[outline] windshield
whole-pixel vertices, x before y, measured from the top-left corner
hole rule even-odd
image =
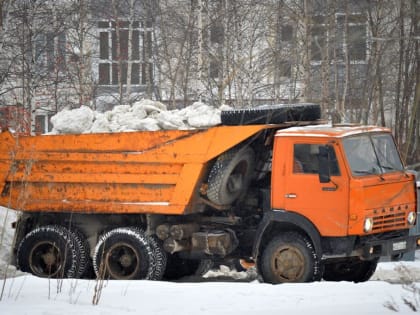
[[[375,134],[366,134],[345,138],[343,142],[347,159],[350,165],[351,169],[353,175],[358,176],[374,174],[380,174],[404,170],[403,166],[396,148],[396,146],[391,135],[386,133],[377,133]]]

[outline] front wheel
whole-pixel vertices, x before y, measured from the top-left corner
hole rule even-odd
[[[319,279],[320,267],[320,262],[312,244],[309,239],[301,234],[293,232],[289,232],[278,236],[272,239],[263,251],[259,265],[260,272],[265,282],[275,284],[289,282],[310,282]]]
[[[374,273],[377,267],[378,259],[364,261],[357,258],[348,259],[333,263],[329,263],[325,264],[325,269],[323,277],[325,281],[352,281],[356,283],[368,281]]]

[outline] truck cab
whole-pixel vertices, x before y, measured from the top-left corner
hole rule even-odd
[[[312,243],[313,251],[309,255],[315,255],[313,279],[322,274],[324,279],[337,280],[365,281],[373,274],[379,257],[387,256],[396,259],[409,250],[414,250],[418,245],[418,238],[407,235],[416,222],[416,191],[414,175],[406,172],[389,129],[379,127],[318,125],[318,126],[297,127],[276,131],[273,148],[271,192],[271,209],[266,212],[261,234],[263,241],[259,243],[261,269],[270,282],[284,282],[288,277],[275,270],[276,260],[283,259],[287,241],[274,239],[279,245],[272,245],[270,241],[278,230],[291,232],[297,238],[303,236],[304,242]],[[292,249],[291,265],[299,261],[300,252]],[[271,263],[265,262],[267,253],[267,247],[271,253]]]

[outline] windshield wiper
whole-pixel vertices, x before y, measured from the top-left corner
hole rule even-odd
[[[368,170],[354,170],[353,173],[361,175],[368,175],[377,174],[373,172]]]
[[[395,167],[391,166],[387,166],[381,165],[382,168],[388,170],[396,170],[397,172],[397,169]]]

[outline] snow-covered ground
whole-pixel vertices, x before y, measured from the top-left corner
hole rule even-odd
[[[3,278],[5,276],[6,268],[8,265],[11,250],[10,250],[13,240],[14,231],[11,227],[12,222],[16,221],[17,214],[15,211],[9,210],[3,207],[0,207],[0,278]],[[11,274],[15,272],[15,268],[10,267],[7,273]]]
[[[320,282],[316,283],[271,285],[254,282],[250,283],[232,282],[172,283],[146,281],[112,281],[104,283],[98,305],[92,305],[96,282],[68,280],[62,281],[41,279],[30,276],[25,276],[7,280],[3,297],[0,303],[0,314],[102,314],[157,314],[161,315],[170,314],[210,314],[314,314],[333,315],[342,314],[396,314],[391,308],[398,310],[402,314],[410,314],[414,312],[403,302],[404,298],[416,305],[418,294],[414,295],[399,284],[391,284],[381,281],[371,281],[361,284]]]
[[[187,278],[179,282],[141,281],[114,281],[98,282],[94,280],[52,280],[37,278],[31,275],[19,273],[14,277],[5,278],[5,266],[8,261],[13,234],[10,224],[16,217],[16,213],[0,207],[0,228],[3,238],[0,249],[0,269],[1,273],[0,288],[0,314],[62,315],[67,314],[111,315],[120,314],[180,314],[184,315],[193,314],[213,315],[218,314],[318,314],[328,315],[363,314],[406,314],[413,313],[412,306],[420,310],[420,261],[392,263],[380,263],[377,271],[370,281],[358,284],[343,282],[336,283],[323,281],[318,283],[273,285],[261,283],[255,278],[255,272],[239,273],[224,267],[211,271],[202,278]],[[14,268],[9,268],[9,274],[13,274]],[[95,297],[98,301],[97,305],[92,304]]]

